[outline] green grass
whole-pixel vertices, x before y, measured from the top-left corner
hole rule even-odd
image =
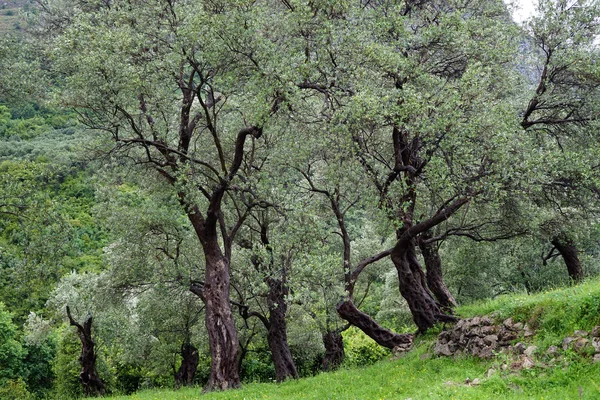
[[[600,399],[600,363],[592,364],[589,357],[583,358],[570,352],[563,354],[563,361],[553,368],[539,367],[518,372],[502,371],[501,365],[508,361],[500,356],[494,360],[486,361],[470,358],[455,359],[431,357],[435,333],[419,339],[414,350],[399,359],[384,361],[365,368],[345,369],[332,373],[324,373],[314,377],[278,384],[273,383],[247,384],[242,389],[219,393],[201,394],[201,388],[192,388],[175,391],[166,390],[144,391],[128,397],[115,397],[111,399],[134,400],[231,399],[464,399],[548,399],[554,400]],[[523,295],[503,296],[487,302],[461,307],[457,312],[464,317],[488,314],[496,312],[499,320],[510,317],[518,321],[527,322],[539,332],[532,342],[543,348],[552,344],[559,345],[562,338],[577,329],[589,330],[596,325],[600,325],[600,280],[592,280],[576,287],[560,289],[530,296]],[[467,378],[479,378],[481,382],[478,386],[469,386],[464,383]],[[493,368],[499,372],[487,378],[488,368]]]

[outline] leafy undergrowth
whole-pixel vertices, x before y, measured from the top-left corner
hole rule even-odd
[[[600,399],[600,363],[593,364],[589,356],[580,356],[570,351],[564,352],[556,366],[549,367],[541,361],[532,369],[519,371],[503,370],[502,365],[511,363],[507,356],[499,356],[492,360],[484,361],[467,357],[454,359],[431,356],[435,334],[431,334],[419,339],[411,352],[397,359],[384,361],[368,367],[342,370],[332,373],[324,373],[318,376],[280,384],[269,383],[244,385],[243,389],[218,393],[201,394],[201,388],[192,388],[175,391],[162,390],[144,391],[128,397],[114,397],[113,399],[145,400],[218,399],[460,399]],[[560,345],[562,338],[578,329],[589,330],[596,325],[600,325],[600,281],[594,280],[578,286],[529,296],[504,296],[494,300],[460,308],[457,313],[464,317],[496,313],[498,319],[511,317],[516,321],[526,322],[536,330],[537,334],[530,342],[544,349],[551,345]],[[466,384],[466,380],[480,380],[478,385]],[[490,367],[497,372],[488,377]]]

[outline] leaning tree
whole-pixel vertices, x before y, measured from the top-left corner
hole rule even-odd
[[[421,237],[452,217],[478,197],[491,196],[500,189],[503,176],[510,175],[514,165],[510,154],[517,154],[522,141],[514,139],[518,121],[511,108],[511,90],[515,74],[512,62],[516,43],[510,41],[515,29],[503,2],[486,0],[477,2],[439,1],[386,3],[372,2],[364,4],[318,7],[302,22],[304,29],[299,30],[299,46],[304,46],[305,66],[296,86],[304,96],[296,95],[292,107],[312,107],[310,122],[321,121],[321,134],[338,138],[338,150],[363,167],[363,180],[370,183],[380,210],[395,227],[396,244],[389,253],[398,273],[400,292],[407,301],[420,332],[425,331],[437,322],[455,320],[442,310],[427,287],[426,278],[417,258],[417,244]],[[309,93],[322,99],[320,103],[306,99]]]

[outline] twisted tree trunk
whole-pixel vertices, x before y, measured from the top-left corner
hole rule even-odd
[[[337,369],[342,363],[345,357],[344,347],[342,333],[338,330],[333,330],[322,333],[322,338],[325,349],[325,354],[322,363],[322,371],[331,371]]]
[[[569,276],[572,281],[576,283],[580,282],[584,276],[583,271],[576,246],[571,239],[563,236],[557,236],[552,239],[552,243],[561,255],[566,265]]]
[[[269,310],[268,331],[267,338],[276,374],[276,378],[279,383],[289,378],[298,378],[298,374],[289,347],[287,339],[287,325],[286,320],[287,306],[286,297],[288,293],[288,288],[283,280],[269,277],[265,280],[269,288],[267,302]]]
[[[399,281],[399,287],[401,294],[407,302],[412,314],[414,321],[418,328],[419,333],[423,333],[434,326],[437,322],[455,322],[456,318],[447,315],[442,311],[430,292],[427,287],[425,275],[417,260],[414,239],[409,238],[399,240],[392,252],[391,257],[392,261],[397,269]]]
[[[94,348],[95,345],[92,339],[91,333],[92,323],[92,316],[88,315],[84,321],[83,325],[74,320],[69,309],[68,305],[66,309],[69,320],[71,326],[75,326],[82,345],[81,353],[79,360],[81,367],[81,371],[79,376],[85,396],[102,396],[105,392],[105,386],[98,374],[96,368],[96,354]]]
[[[182,361],[181,365],[175,376],[176,387],[185,386],[189,386],[193,385],[194,380],[197,369],[199,358],[198,350],[192,344],[186,343],[182,345],[181,351]]]
[[[434,296],[442,308],[451,309],[457,306],[457,304],[454,298],[445,284],[443,278],[441,261],[437,247],[435,242],[429,243],[425,242],[432,237],[429,232],[425,232],[421,237],[419,241],[419,247],[423,256],[424,261],[426,268],[426,278],[427,286]]]
[[[221,390],[240,387],[240,382],[237,362],[239,345],[237,333],[230,305],[230,280],[229,261],[222,253],[217,240],[216,229],[210,231],[206,230],[204,224],[199,226],[191,216],[192,225],[200,232],[199,236],[203,245],[205,257],[205,280],[202,285],[192,284],[190,290],[201,298],[205,304],[205,324],[208,335],[211,358],[211,367],[210,376],[204,391]]]
[[[407,334],[397,334],[381,326],[368,315],[357,308],[352,301],[344,300],[337,307],[338,314],[346,321],[360,329],[380,345],[392,349],[398,346],[412,344],[413,335]]]

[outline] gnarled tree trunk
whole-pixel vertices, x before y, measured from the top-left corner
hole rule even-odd
[[[426,280],[428,288],[432,292],[440,306],[447,309],[452,309],[458,305],[443,280],[441,261],[436,243],[427,243],[426,240],[431,238],[430,232],[426,232],[420,236],[419,247],[423,256],[424,261],[426,268]]]
[[[286,296],[288,293],[288,288],[283,280],[269,277],[265,280],[269,288],[267,302],[269,310],[268,331],[267,338],[275,369],[277,382],[282,382],[289,378],[298,378],[298,374],[289,347],[287,339],[287,330],[286,317],[287,309]]]
[[[399,286],[401,294],[407,302],[415,323],[422,334],[438,322],[453,322],[457,320],[454,317],[444,314],[427,288],[425,275],[417,260],[414,239],[410,238],[400,239],[392,251],[391,258],[398,272]]]
[[[342,333],[338,330],[323,332],[322,338],[325,349],[325,354],[322,363],[322,367],[323,371],[331,371],[337,369],[342,363],[345,357],[344,347]]]
[[[337,307],[338,314],[342,318],[360,329],[380,345],[392,349],[397,346],[406,345],[412,343],[413,336],[409,334],[398,334],[380,326],[379,324],[368,315],[356,308],[353,302],[349,300],[343,300]]]
[[[197,369],[199,358],[198,350],[193,345],[186,343],[182,345],[181,351],[182,361],[181,365],[175,376],[175,382],[177,387],[184,386],[192,386]]]
[[[230,306],[229,286],[230,282],[229,263],[224,257],[211,253],[207,253],[206,262],[206,277],[202,293],[206,306],[205,324],[207,329],[211,356],[211,373],[205,389],[206,391],[236,388],[240,386],[240,382],[237,363],[239,344],[233,316]]]
[[[583,278],[583,271],[580,260],[579,261],[578,250],[571,239],[557,236],[552,239],[552,243],[561,255],[566,265],[569,276],[575,283],[580,282]]]
[[[215,226],[206,227],[204,223],[197,220],[194,214],[189,214],[190,219],[202,243],[205,256],[205,280],[202,285],[192,284],[190,290],[201,298],[205,304],[205,324],[208,335],[211,358],[211,370],[209,379],[204,389],[206,391],[232,389],[240,386],[239,372],[237,363],[238,359],[239,345],[237,333],[230,305],[230,280],[229,261],[222,253],[218,243]]]
[[[75,326],[82,345],[81,353],[79,360],[81,367],[81,371],[79,376],[83,389],[84,394],[88,396],[102,396],[105,392],[105,386],[98,374],[96,368],[96,356],[94,348],[95,345],[92,339],[91,333],[92,321],[92,316],[88,315],[84,321],[83,325],[74,320],[69,309],[68,305],[66,309],[70,325]]]

